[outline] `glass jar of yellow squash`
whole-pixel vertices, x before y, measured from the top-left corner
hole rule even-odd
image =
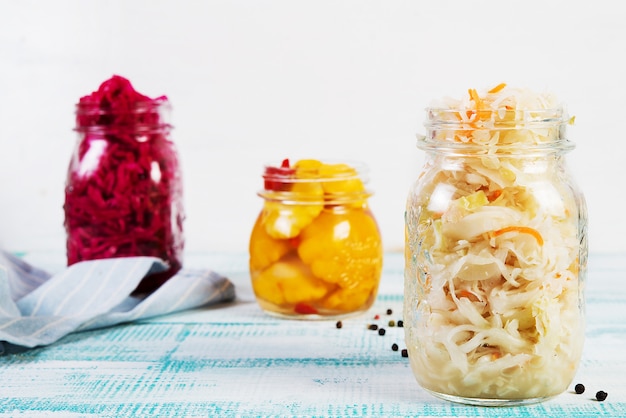
[[[316,319],[340,318],[369,310],[375,300],[382,271],[383,253],[381,237],[377,223],[367,203],[372,193],[365,188],[367,167],[359,163],[328,162],[310,159],[299,160],[292,165],[287,158],[279,165],[267,165],[264,171],[264,189],[258,193],[264,200],[263,207],[254,225],[249,242],[249,266],[253,289],[260,307],[267,313],[285,318]]]

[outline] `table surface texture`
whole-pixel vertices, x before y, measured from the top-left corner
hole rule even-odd
[[[263,313],[255,302],[247,269],[247,254],[229,253],[190,254],[185,261],[187,266],[210,268],[229,277],[236,286],[236,302],[213,307],[197,309],[97,330],[71,334],[52,345],[0,358],[0,416],[33,417],[206,417],[223,416],[418,417],[626,417],[626,254],[590,254],[586,291],[586,338],[582,361],[571,388],[556,398],[538,404],[514,407],[475,407],[438,400],[419,387],[411,371],[408,359],[399,354],[404,346],[404,330],[388,322],[402,320],[403,282],[403,257],[401,253],[386,253],[382,280],[375,305],[365,314],[342,321],[342,328],[336,328],[336,321],[307,321],[278,319]],[[63,267],[60,254],[30,253],[24,257],[34,264],[52,271]],[[587,390],[579,396],[573,392],[574,383],[583,383]],[[595,392],[605,390],[609,395],[604,402],[595,401]],[[387,329],[385,335],[367,329],[371,323]],[[394,343],[400,347],[398,351],[391,350]]]

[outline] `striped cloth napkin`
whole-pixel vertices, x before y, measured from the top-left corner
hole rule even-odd
[[[166,270],[167,266],[157,257],[134,257],[84,261],[68,267],[59,273],[52,275],[0,249],[0,355],[20,352],[33,347],[48,345],[73,332],[88,330],[198,307],[232,301],[235,297],[235,286],[226,278],[210,270],[182,270],[148,296],[136,297],[131,294],[145,275]]]

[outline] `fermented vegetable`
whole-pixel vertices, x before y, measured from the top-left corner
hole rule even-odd
[[[141,283],[138,292],[150,292],[182,268],[183,242],[183,228],[182,181],[177,152],[170,138],[171,126],[168,119],[169,103],[165,96],[152,99],[136,91],[128,80],[120,76],[114,76],[101,84],[98,90],[81,98],[76,109],[76,129],[79,139],[71,159],[66,182],[64,207],[67,238],[67,258],[68,266],[80,261],[107,258],[135,256],[155,256],[167,262],[170,268],[165,272],[152,275]]]
[[[263,209],[257,218],[250,237],[250,272],[254,291],[260,306],[268,312],[287,317],[319,317],[342,316],[366,310],[372,305],[376,296],[382,268],[382,243],[377,224],[367,202],[370,193],[365,187],[361,173],[352,165],[303,158],[293,163],[286,159],[278,166],[267,166],[264,175],[264,189],[260,194],[264,199]]]
[[[578,365],[583,345],[582,287],[586,266],[586,211],[583,199],[565,170],[563,154],[573,148],[564,136],[566,124],[572,122],[552,95],[512,88],[501,84],[481,94],[472,88],[461,100],[445,99],[429,109],[428,134],[419,140],[419,146],[429,153],[425,168],[408,197],[406,218],[405,329],[410,361],[417,379],[425,389],[449,399],[481,404],[543,399],[563,392],[571,382]]]

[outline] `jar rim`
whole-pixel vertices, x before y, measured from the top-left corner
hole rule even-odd
[[[424,135],[417,134],[417,148],[426,151],[435,151],[446,152],[451,154],[470,155],[511,154],[526,154],[524,155],[566,152],[575,149],[576,145],[572,141],[565,139],[561,139],[550,142],[535,144],[516,144],[494,145],[485,145],[472,143],[454,142],[442,140],[431,139]]]
[[[173,125],[170,122],[171,102],[164,96],[156,99],[144,100],[133,102],[123,102],[114,106],[104,107],[98,102],[82,101],[75,105],[75,123],[74,131],[81,132],[97,132],[102,131],[108,133],[117,130],[127,132],[132,131],[142,133],[155,130],[173,129]]]
[[[152,111],[164,111],[171,110],[171,102],[165,96],[149,100],[141,100],[130,103],[130,102],[123,103],[125,106],[115,106],[103,107],[100,102],[92,101],[80,101],[74,105],[76,115],[94,115],[105,114],[128,113],[142,113]]]
[[[361,161],[332,158],[293,158],[295,162],[308,161],[328,165],[344,166],[345,170],[328,172],[324,175],[319,172],[319,165],[299,167],[298,172],[306,177],[296,177],[296,169],[290,166],[284,167],[284,159],[282,163],[274,161],[264,164],[264,170],[262,176],[264,183],[264,188],[257,192],[259,196],[267,200],[295,204],[339,204],[366,199],[373,195],[372,191],[364,186],[369,182],[369,169],[366,163]],[[335,192],[332,187],[325,188],[323,194],[318,193],[320,189],[314,186],[319,185],[357,181],[362,184],[362,188],[355,190],[342,191],[340,187]],[[301,188],[293,191],[293,187],[298,185],[311,185],[312,189]]]
[[[343,165],[352,170],[338,173],[336,172],[330,177],[316,175],[317,168],[313,167],[309,168],[299,168],[311,176],[304,178],[297,178],[292,175],[295,174],[292,167],[281,167],[282,163],[279,161],[268,162],[263,165],[263,173],[262,177],[266,180],[279,180],[286,183],[308,183],[338,181],[344,181],[354,179],[358,179],[365,184],[369,181],[369,168],[366,163],[356,160],[348,160],[333,158],[294,158],[293,161],[301,161],[305,160],[312,161],[317,161],[323,164],[336,165]]]
[[[427,107],[425,110],[427,114],[426,126],[477,124],[482,127],[487,127],[528,126],[536,124],[555,124],[568,123],[571,119],[563,106],[541,109],[510,109],[502,107],[495,109],[474,109],[470,108],[464,109],[455,109],[440,107]]]

